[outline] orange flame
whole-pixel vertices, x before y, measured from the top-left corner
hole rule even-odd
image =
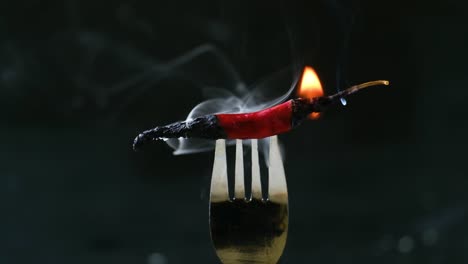
[[[311,99],[315,97],[319,97],[324,95],[323,89],[317,74],[313,69],[313,68],[309,66],[305,66],[298,92],[298,96]],[[314,112],[309,115],[309,118],[314,119],[316,119],[320,117],[320,113],[316,112]]]

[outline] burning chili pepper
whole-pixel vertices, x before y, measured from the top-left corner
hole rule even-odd
[[[388,85],[389,81],[379,80],[356,85],[330,96],[318,96],[311,98],[302,98],[292,99],[281,104],[259,111],[250,113],[228,114],[217,114],[201,116],[192,120],[173,123],[165,126],[159,126],[149,130],[144,131],[135,138],[133,146],[135,150],[146,142],[169,138],[193,138],[216,139],[256,139],[263,138],[287,132],[299,125],[310,115],[313,114],[312,118],[325,109],[328,105],[360,90],[369,86],[382,85]]]

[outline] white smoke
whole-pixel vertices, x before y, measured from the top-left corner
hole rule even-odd
[[[224,65],[231,80],[237,80],[236,84],[221,88],[205,87],[203,89],[204,94],[208,99],[198,104],[191,110],[186,119],[187,121],[200,116],[219,113],[244,113],[258,111],[276,105],[285,101],[291,95],[295,88],[299,75],[294,70],[289,68],[283,69],[265,78],[257,84],[247,87],[242,81],[232,65],[224,56],[216,56],[217,59],[222,60],[219,64]],[[196,139],[188,139],[181,138],[177,139],[169,139],[165,141],[170,147],[174,149],[174,155],[190,154],[199,152],[208,151],[214,148],[215,144],[214,140]],[[259,147],[263,154],[267,156],[267,141],[264,139],[259,141]],[[275,94],[278,90],[283,91],[282,94]],[[228,141],[228,144],[233,144],[235,141]],[[212,52],[212,48],[205,51]]]

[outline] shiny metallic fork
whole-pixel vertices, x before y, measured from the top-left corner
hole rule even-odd
[[[268,199],[262,199],[257,140],[251,140],[252,168],[252,193],[249,197],[245,196],[242,140],[236,140],[235,180],[234,189],[234,199],[230,199],[228,194],[226,149],[225,140],[217,140],[216,145],[210,193],[210,221],[211,237],[218,256],[223,264],[248,263],[264,263],[272,264],[277,263],[285,247],[288,227],[288,194],[283,164],[278,145],[278,140],[276,136],[270,138]]]

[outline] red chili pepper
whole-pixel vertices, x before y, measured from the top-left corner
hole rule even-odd
[[[250,113],[232,114],[216,114],[220,126],[224,131],[228,139],[242,139],[263,138],[274,135],[283,133],[289,131],[292,127],[292,100],[288,101],[270,108],[255,112]]]
[[[189,121],[178,122],[164,126],[159,126],[143,132],[136,137],[134,141],[134,148],[137,148],[144,143],[160,139],[169,138],[192,138],[219,139],[223,138],[232,139],[242,139],[263,138],[283,133],[288,131],[300,124],[310,113],[323,111],[325,107],[331,103],[356,92],[364,88],[375,85],[388,85],[388,81],[373,81],[353,86],[345,90],[330,96],[323,96],[310,99],[306,98],[301,98],[293,99],[273,107],[252,113],[230,114],[220,114],[201,116]]]

